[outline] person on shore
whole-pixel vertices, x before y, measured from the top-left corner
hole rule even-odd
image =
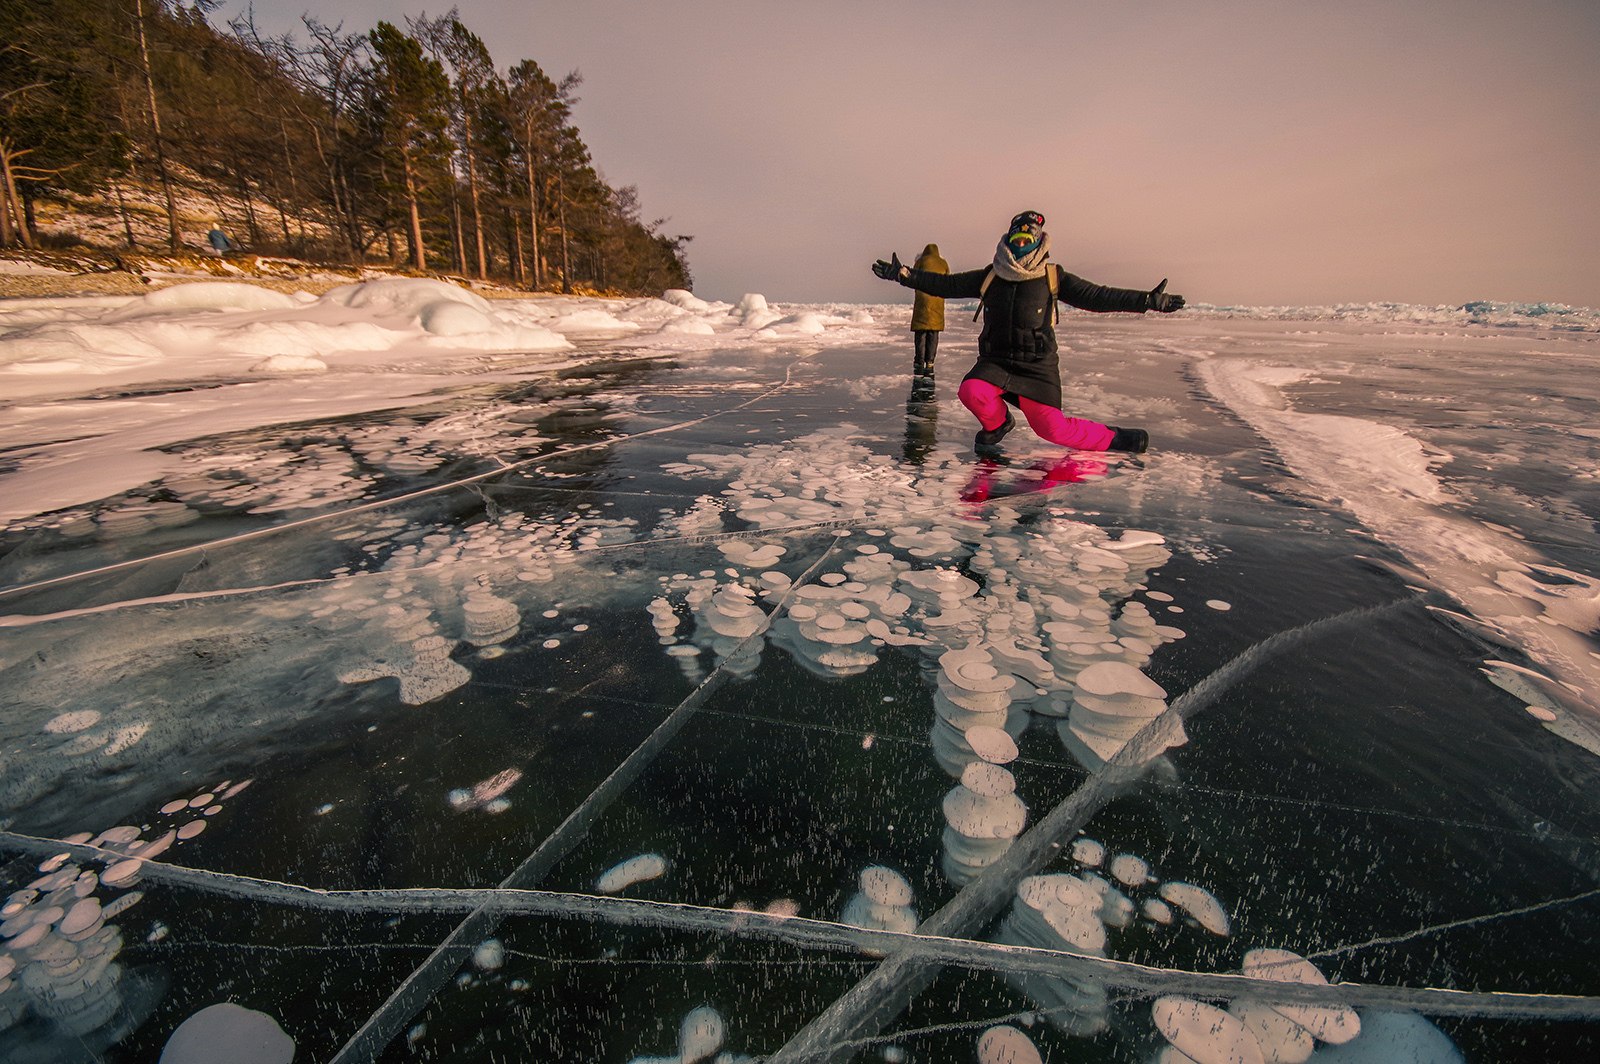
[[[961,383],[957,396],[981,424],[973,445],[980,452],[992,451],[1016,424],[1007,403],[1019,407],[1036,435],[1058,445],[1085,450],[1142,453],[1149,447],[1147,430],[1111,426],[1063,414],[1061,384],[1054,324],[1058,300],[1078,309],[1100,312],[1174,312],[1185,305],[1183,296],[1165,292],[1166,279],[1149,291],[1100,286],[1070,273],[1048,260],[1050,241],[1041,213],[1027,210],[1014,217],[997,247],[990,267],[953,274],[933,274],[903,265],[895,253],[889,261],[879,260],[871,266],[876,276],[942,298],[978,298],[984,321],[978,343],[978,359]]]
[[[921,291],[916,291],[910,327],[914,342],[914,374],[932,375],[936,356],[940,332],[944,329],[944,299]],[[916,260],[912,268],[923,273],[944,275],[948,273],[948,264],[940,255],[936,244],[929,243]]]
[[[214,222],[207,235],[208,242],[218,257],[225,257],[230,251],[235,250],[235,245],[222,229],[220,222]]]

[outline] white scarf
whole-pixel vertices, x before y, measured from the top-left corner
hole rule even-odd
[[[998,244],[993,263],[995,275],[1005,281],[1018,282],[1036,279],[1044,276],[1047,266],[1046,260],[1050,249],[1050,239],[1048,233],[1041,233],[1039,241],[1019,258],[1015,257],[1003,237]]]

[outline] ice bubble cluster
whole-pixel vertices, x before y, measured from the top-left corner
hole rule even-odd
[[[1167,711],[1166,691],[1125,660],[1099,660],[1082,668],[1076,675],[1068,719],[1056,725],[1063,744],[1087,767],[1100,767],[1118,756],[1134,737]],[[1159,743],[1147,735],[1140,761],[1148,760],[1167,748],[1186,742],[1181,722],[1169,716],[1160,726]]]
[[[1234,1016],[1209,1004],[1177,997],[1161,997],[1152,1004],[1152,1014],[1158,1029],[1171,1045],[1160,1057],[1164,1064],[1225,1064],[1265,1064],[1265,1059],[1259,1046],[1244,1025]]]
[[[1164,691],[1133,680],[1158,647],[1184,634],[1153,619],[1144,603],[1124,602],[1169,555],[1161,535],[1132,529],[1119,535],[1054,514],[1029,519],[1002,507],[981,521],[949,511],[950,488],[966,467],[936,452],[919,468],[900,466],[853,443],[846,425],[783,444],[760,445],[738,454],[694,454],[675,471],[681,475],[723,474],[729,486],[720,497],[702,497],[694,508],[696,534],[722,531],[729,516],[766,530],[806,523],[847,521],[871,538],[833,570],[792,589],[784,572],[742,573],[726,584],[709,575],[670,582],[651,614],[665,621],[681,600],[697,620],[693,641],[726,660],[728,631],[740,611],[707,606],[708,597],[731,592],[743,601],[786,599],[766,638],[812,672],[831,677],[853,676],[872,666],[885,647],[911,647],[936,664],[934,746],[945,769],[956,777],[975,756],[964,744],[965,732],[978,724],[1020,734],[1034,712],[1062,718],[1062,742],[1087,768],[1098,769],[1164,709]],[[1133,771],[1183,739],[1180,725],[1170,721],[1162,734],[1146,734],[1135,757],[1124,755],[1121,764]],[[724,557],[757,569],[780,559],[744,542],[719,546]],[[1082,670],[1110,662],[1128,670],[1112,672],[1079,706],[1074,697]]]
[[[117,1022],[124,1009],[123,970],[117,960],[125,943],[115,919],[142,900],[143,892],[131,889],[140,882],[142,866],[198,834],[205,817],[221,813],[222,803],[246,789],[252,781],[224,781],[198,794],[164,803],[158,815],[166,821],[150,828],[122,824],[97,833],[83,832],[68,836],[63,842],[97,847],[110,855],[95,862],[78,862],[67,851],[40,862],[38,876],[8,896],[0,907],[0,1033],[31,1015],[42,1017],[70,1036],[81,1038]]]
[[[504,643],[517,633],[520,623],[520,612],[515,603],[495,595],[486,588],[480,587],[469,591],[461,603],[465,622],[463,636],[466,641],[480,647]]]
[[[1149,862],[1131,853],[1119,853],[1109,859],[1105,844],[1082,836],[1074,841],[1068,853],[1080,870],[1075,873],[1051,873],[1029,877],[1019,886],[1014,904],[998,928],[996,942],[1108,956],[1111,932],[1128,928],[1141,916],[1149,929],[1173,924],[1172,904],[1157,897],[1137,895],[1159,882]],[[1095,980],[1018,974],[1006,977],[1044,1011],[1051,1021],[1069,1034],[1089,1035],[1101,1030],[1107,1021],[1105,991]],[[1219,934],[1227,934],[1228,917],[1216,899],[1203,889],[1187,883],[1161,884],[1161,893],[1168,894],[1202,916],[1193,923]],[[1102,868],[1110,872],[1110,880],[1099,873]]]
[[[1100,914],[1104,903],[1101,893],[1087,880],[1070,874],[1028,876],[1017,888],[1015,901],[997,929],[995,940],[1003,944],[1066,951],[1094,956],[1105,956],[1107,936]],[[1093,981],[1031,973],[1010,973],[1006,977],[1043,1010],[1050,1023],[1069,1035],[1087,1037],[1097,1033],[1107,1025],[1107,996],[1103,987]]]
[[[1027,808],[1015,792],[1016,781],[1012,774],[1000,765],[976,760],[962,772],[961,783],[946,795],[942,804],[946,825],[943,836],[942,870],[950,881],[964,885],[1002,857],[1025,827]]]
[[[1353,1010],[1336,1007],[1271,1004],[1244,996],[1231,1003],[1227,1011],[1183,997],[1169,996],[1156,999],[1151,1012],[1157,1028],[1170,1044],[1162,1059],[1178,1064],[1188,1061],[1234,1061],[1267,1064],[1301,1064],[1311,1058],[1318,1042],[1339,1046],[1354,1041],[1362,1032],[1361,1020]],[[1250,978],[1328,986],[1328,980],[1316,966],[1298,954],[1278,949],[1255,949],[1246,953],[1241,973]]]
[[[901,874],[886,866],[868,866],[859,875],[859,890],[846,902],[840,917],[840,922],[867,929],[911,933],[919,922],[912,904],[913,892],[911,886]]]

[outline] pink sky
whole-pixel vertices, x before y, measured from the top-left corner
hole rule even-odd
[[[780,301],[898,301],[899,292],[869,275],[867,264],[893,250],[908,258],[933,240],[956,270],[985,264],[1007,219],[1022,208],[1045,213],[1058,263],[1099,283],[1144,288],[1165,277],[1194,302],[1261,305],[1380,301],[1446,303],[1485,299],[1600,304],[1600,5],[1591,0],[1312,3],[1281,0],[1116,3],[815,0],[807,3],[457,0],[462,20],[485,39],[502,69],[531,56],[554,76],[578,69],[585,79],[575,120],[610,182],[638,185],[647,218],[668,217],[667,233],[687,233],[698,294],[723,300],[754,290]],[[315,14],[360,30],[424,10],[382,0],[319,0]],[[256,5],[264,28],[288,28],[298,6]],[[218,21],[244,6],[236,0],[217,10]]]

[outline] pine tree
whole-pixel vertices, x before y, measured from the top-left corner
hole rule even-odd
[[[379,151],[397,171],[406,210],[413,268],[426,271],[426,252],[422,221],[422,198],[429,185],[436,182],[445,171],[448,81],[439,62],[425,56],[419,42],[382,20],[369,35],[374,59],[367,76],[367,106],[380,136]]]

